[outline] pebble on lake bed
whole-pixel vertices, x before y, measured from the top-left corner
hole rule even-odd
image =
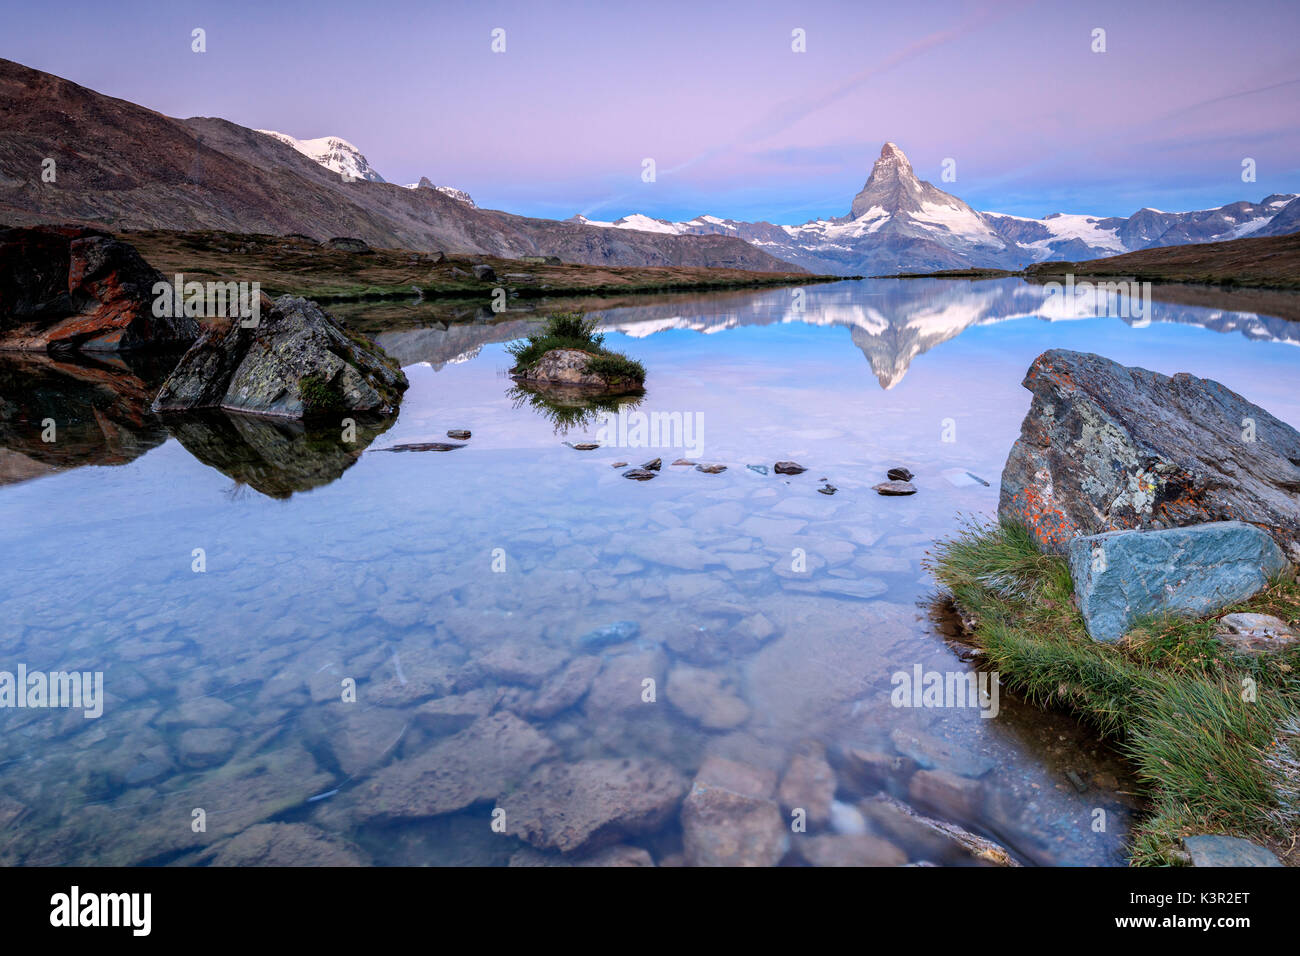
[[[817,488],[818,492],[825,495],[834,495],[838,489],[837,487],[828,483],[822,487]]]
[[[915,494],[917,490],[914,485],[906,481],[893,480],[875,485],[873,489],[883,496],[906,496]]]
[[[583,451],[594,450],[600,447],[599,443],[590,442],[572,443],[567,442],[564,444],[573,449]]]
[[[695,466],[696,470],[708,474],[717,474],[726,470],[727,466],[719,464],[698,464]]]
[[[767,475],[769,472],[768,466],[764,465],[749,464],[745,467],[750,470],[762,475]]]
[[[471,431],[464,429],[453,429],[446,432],[447,437],[458,440],[467,440],[471,438]]]
[[[653,471],[660,471],[662,464],[662,458],[655,458],[655,459],[645,462],[641,467],[646,470]]]
[[[887,473],[887,478],[892,481],[910,482],[915,475],[910,470],[904,467],[898,467],[889,469]]]
[[[641,481],[649,480],[655,477],[655,472],[641,468],[633,468],[628,471],[623,473],[623,477],[634,480]]]
[[[693,466],[695,462],[683,458],[679,458],[671,463],[673,467],[674,466]]]
[[[775,463],[774,468],[775,472],[779,474],[795,475],[802,473],[807,470],[804,466],[792,461],[780,461]]]

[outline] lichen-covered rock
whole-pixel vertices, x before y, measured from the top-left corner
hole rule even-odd
[[[71,226],[42,226],[0,230],[0,349],[109,352],[183,348],[197,339],[200,329],[194,318],[155,316],[155,286],[166,281],[131,245],[94,229]]]
[[[1288,571],[1289,563],[1276,542],[1260,529],[1242,522],[1215,522],[1195,526],[1147,531],[1118,531],[1071,539],[1068,556],[1079,607],[1090,636],[1099,641],[1118,641],[1139,617],[1161,613],[1170,613],[1191,618],[1201,618],[1249,598],[1268,584],[1270,578]]]
[[[1300,432],[1218,383],[1183,373],[1168,377],[1145,369],[1125,367],[1098,355],[1051,349],[1034,360],[1023,383],[1035,396],[1002,475],[999,515],[1027,526],[1045,549],[1063,553],[1073,537],[1123,529],[1158,529],[1229,520],[1247,521],[1268,531],[1296,563],[1300,561]]]
[[[395,412],[408,383],[398,364],[367,338],[338,324],[313,301],[285,295],[276,300],[270,309],[265,309],[255,324],[229,320],[209,326],[184,356],[163,385],[153,405],[154,411],[167,412],[217,407],[235,411],[298,419],[353,412],[386,415]]]

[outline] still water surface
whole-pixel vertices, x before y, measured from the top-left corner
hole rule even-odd
[[[665,299],[603,312],[608,345],[642,361],[650,373],[640,412],[680,413],[698,427],[699,447],[573,449],[565,444],[595,437],[595,422],[558,435],[553,420],[511,394],[505,343],[530,328],[525,313],[446,325],[431,306],[415,306],[379,341],[404,364],[411,384],[396,422],[361,432],[365,452],[287,425],[223,415],[163,424],[148,413],[150,370],[70,366],[32,358],[0,359],[1,669],[103,671],[107,696],[102,717],[37,708],[0,710],[0,863],[225,862],[223,841],[269,819],[297,824],[297,843],[271,847],[259,863],[351,858],[382,864],[505,864],[526,845],[490,828],[493,800],[454,780],[471,805],[434,816],[403,816],[379,780],[437,789],[448,782],[393,774],[403,763],[447,759],[455,732],[488,710],[519,712],[566,762],[603,757],[661,757],[688,779],[712,755],[780,774],[797,748],[824,747],[837,770],[837,800],[849,807],[879,791],[1000,842],[1027,864],[1120,864],[1134,803],[1123,764],[1067,719],[1038,713],[1003,693],[994,720],[974,708],[891,707],[892,674],[971,669],[943,639],[927,606],[935,588],[922,565],[927,548],[964,519],[995,512],[1000,471],[1030,401],[1019,382],[1032,359],[1048,347],[1095,351],[1123,363],[1214,378],[1298,426],[1297,325],[1267,316],[1156,303],[1149,322],[1094,316],[1095,303],[1046,304],[1044,290],[1022,283],[867,280],[788,290]],[[590,691],[557,713],[538,715],[535,687],[579,657],[596,657]],[[916,862],[962,863],[965,856],[891,828],[867,810],[865,825]],[[682,859],[677,814],[660,828],[628,838],[663,864]],[[915,471],[915,497],[882,498],[870,490],[895,465]],[[474,435],[454,452],[383,453],[392,444],[439,441],[459,427]],[[636,622],[634,638],[592,647],[582,636],[613,622]],[[654,481],[626,481],[614,462],[665,461]],[[717,476],[667,464],[681,456],[729,466]],[[790,477],[746,468],[794,459],[809,470]],[[412,805],[455,806],[461,796],[411,793]],[[59,441],[39,440],[45,418],[59,422]],[[655,679],[656,701],[642,701],[642,677]],[[873,755],[873,777],[853,751]],[[355,680],[356,703],[340,698]]]

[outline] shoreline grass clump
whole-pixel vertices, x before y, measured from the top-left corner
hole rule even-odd
[[[600,376],[611,383],[625,383],[638,387],[644,384],[646,371],[641,363],[620,353],[604,348],[604,335],[595,331],[599,319],[589,318],[579,312],[553,314],[548,317],[542,330],[506,346],[506,351],[516,360],[512,374],[526,375],[546,353],[556,349],[574,349],[591,354],[584,371]]]
[[[1213,639],[1216,619],[1190,620],[1169,616],[1139,621],[1121,641],[1109,645],[1091,640],[1073,603],[1073,584],[1064,558],[1041,552],[1029,531],[1015,524],[970,525],[955,537],[939,543],[928,564],[964,621],[970,641],[986,653],[989,668],[999,671],[1003,683],[1037,706],[1066,708],[1115,741],[1132,763],[1150,807],[1134,830],[1129,862],[1134,865],[1185,864],[1180,838],[1197,834],[1223,834],[1243,837],[1285,855],[1300,835],[1300,648],[1259,656],[1243,655]],[[1294,621],[1300,618],[1300,585],[1279,579],[1251,599],[1223,612],[1252,611]]]

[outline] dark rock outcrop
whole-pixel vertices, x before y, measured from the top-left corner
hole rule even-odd
[[[1097,355],[1052,349],[1035,359],[1023,383],[1035,396],[1002,475],[999,517],[1026,525],[1045,549],[1064,554],[1072,538],[1114,530],[1170,528],[1216,521],[1242,520],[1269,532],[1294,564],[1300,561],[1300,432],[1220,384],[1184,373],[1170,377],[1143,369],[1126,367]]]
[[[312,301],[285,295],[266,308],[255,326],[232,320],[207,328],[162,386],[152,408],[162,412],[213,408],[298,419],[352,412],[387,416],[396,410],[408,383],[398,364],[367,338],[340,325]]]
[[[75,350],[109,352],[150,349],[183,348],[198,338],[199,325],[193,318],[154,316],[155,285],[166,282],[161,274],[146,263],[131,245],[94,229],[74,226],[44,226],[0,230],[0,349],[54,351]]]

